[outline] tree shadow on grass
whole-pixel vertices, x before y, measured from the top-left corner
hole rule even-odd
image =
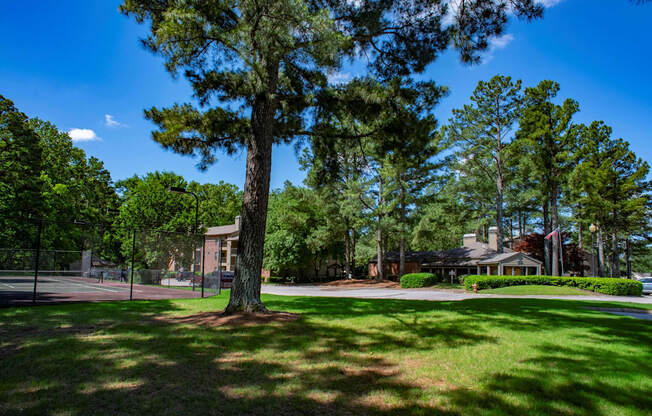
[[[399,364],[378,352],[405,353],[406,359],[413,353],[435,351],[440,347],[470,347],[496,341],[484,332],[485,325],[501,326],[514,331],[538,331],[576,327],[595,337],[626,345],[645,327],[639,323],[583,309],[575,303],[525,302],[520,300],[444,303],[412,301],[273,297],[267,304],[271,308],[304,313],[298,321],[246,327],[231,326],[207,327],[156,320],[161,314],[183,310],[178,302],[164,301],[31,308],[0,316],[0,345],[16,347],[0,357],[3,376],[0,385],[0,413],[53,414],[263,414],[295,415],[304,414],[425,414],[609,414],[610,410],[650,405],[649,392],[635,382],[651,374],[649,357],[630,357],[624,352],[599,347],[578,349],[553,343],[536,346],[534,357],[515,364],[510,368],[486,376],[474,390],[444,386],[436,389],[406,380]],[[621,371],[624,385],[600,379]],[[376,316],[367,327],[357,325],[356,318]],[[67,333],[56,328],[73,328]]]
[[[54,414],[59,413],[86,414],[200,414],[383,414],[400,411],[434,414],[443,412],[416,404],[421,389],[401,380],[397,365],[381,357],[360,351],[362,341],[368,350],[399,343],[391,334],[325,325],[307,320],[249,327],[222,327],[210,328],[162,322],[142,314],[143,309],[130,310],[108,304],[104,316],[95,307],[93,312],[79,308],[61,307],[51,314],[45,314],[43,323],[47,326],[53,319],[63,328],[80,324],[77,314],[87,312],[84,326],[97,325],[94,332],[63,332],[34,333],[22,339],[17,349],[1,360],[5,373],[0,401],[2,413]],[[403,404],[385,410],[387,398]],[[159,305],[160,311],[169,310],[173,305]],[[15,324],[6,333],[17,330]]]
[[[652,367],[650,363],[650,355],[638,357],[597,348],[564,348],[554,343],[536,348],[537,356],[520,362],[518,367],[509,373],[501,372],[489,375],[483,380],[484,388],[479,392],[459,391],[447,392],[447,398],[452,407],[463,406],[468,414],[535,415],[567,414],[578,415],[648,414],[652,411],[652,399],[650,395]]]

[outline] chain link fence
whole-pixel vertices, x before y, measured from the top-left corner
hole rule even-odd
[[[144,230],[116,229],[76,221],[60,222],[41,220],[15,220],[12,227],[0,231],[0,304],[12,304],[32,302],[43,302],[99,300],[153,299],[212,296],[219,293],[223,286],[222,277],[229,279],[229,273],[212,270],[206,274],[205,267],[206,237],[202,234]]]

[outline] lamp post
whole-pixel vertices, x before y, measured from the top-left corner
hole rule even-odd
[[[595,262],[595,258],[594,237],[596,230],[597,232],[597,227],[596,225],[592,223],[589,228],[590,232],[591,232],[592,242],[591,250],[592,252],[592,277],[595,277],[595,269],[596,267]]]

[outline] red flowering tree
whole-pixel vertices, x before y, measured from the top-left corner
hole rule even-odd
[[[565,242],[569,239],[567,234],[562,233],[563,249],[563,263],[565,271],[577,275],[584,276],[584,272],[589,268],[585,265],[586,255],[583,249],[579,248],[578,244],[571,242]],[[524,237],[520,243],[513,250],[522,252],[540,261],[544,261],[544,235],[539,233],[533,233]]]

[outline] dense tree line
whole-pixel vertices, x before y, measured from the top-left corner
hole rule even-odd
[[[32,258],[26,258],[36,246],[38,223],[42,226],[40,245],[43,250],[57,250],[74,252],[70,255],[59,254],[56,267],[64,268],[78,259],[80,250],[91,249],[104,260],[119,264],[125,263],[131,251],[132,230],[140,230],[139,244],[154,237],[158,231],[188,235],[194,231],[195,200],[190,196],[168,192],[169,187],[181,187],[198,195],[200,232],[207,227],[233,223],[235,216],[239,215],[242,202],[242,192],[234,185],[221,182],[217,184],[190,182],[171,172],[152,172],[141,177],[136,176],[114,183],[109,172],[98,158],[87,156],[83,150],[75,146],[68,134],[59,130],[51,123],[28,117],[17,109],[9,99],[0,96],[0,256],[4,268],[28,267]],[[145,259],[139,259],[141,267],[152,267]],[[183,241],[180,237],[175,243]]]
[[[497,225],[505,243],[544,260],[549,274],[559,274],[561,269],[581,275],[587,271],[584,265],[594,251],[598,274],[613,276],[648,270],[652,261],[650,253],[650,199],[649,166],[631,151],[626,140],[612,138],[612,129],[600,120],[587,126],[573,121],[580,105],[572,99],[558,100],[559,85],[549,80],[522,90],[520,81],[502,75],[479,83],[468,104],[453,112],[451,120],[440,128],[431,112],[448,90],[431,83],[413,83],[397,79],[385,83],[361,78],[338,92],[352,102],[320,121],[327,134],[313,136],[299,161],[307,174],[304,186],[287,185],[271,193],[265,237],[264,267],[277,274],[309,280],[330,276],[364,276],[369,259],[380,258],[388,251],[400,252],[399,274],[403,273],[406,250],[441,250],[458,246],[464,233],[475,232],[486,241],[488,227]],[[200,228],[231,223],[240,210],[243,194],[235,185],[192,183],[171,172],[155,172],[114,182],[102,162],[74,146],[69,136],[50,123],[26,117],[5,97],[1,98],[1,175],[2,249],[34,247],[35,225],[25,220],[43,219],[48,221],[48,232],[42,237],[44,249],[80,250],[92,243],[104,258],[120,264],[130,255],[132,230],[143,230],[138,244],[161,241],[151,230],[187,235],[194,230],[194,198],[169,192],[168,187],[182,187],[199,195]],[[542,237],[559,226],[564,249]],[[137,259],[142,267],[152,267],[161,259]],[[355,102],[373,94],[373,104]],[[332,141],[333,133],[350,139]]]
[[[397,251],[403,264],[406,250],[439,250],[459,247],[464,233],[476,232],[480,239],[486,241],[489,226],[498,226],[499,238],[506,246],[525,251],[544,261],[547,274],[560,275],[562,270],[584,276],[595,252],[597,275],[617,277],[650,270],[650,203],[649,165],[634,154],[625,140],[612,137],[612,130],[602,120],[586,125],[574,121],[581,108],[576,100],[559,98],[560,86],[552,81],[543,81],[532,87],[522,88],[521,82],[505,75],[480,82],[467,105],[453,111],[451,119],[441,129],[431,116],[433,107],[446,89],[424,84],[403,87],[411,92],[415,101],[401,98],[390,82],[377,89],[393,97],[383,118],[388,119],[397,114],[398,129],[326,145],[327,137],[315,137],[301,159],[307,173],[306,188],[287,187],[273,195],[288,204],[273,211],[286,212],[299,202],[292,195],[301,195],[301,205],[312,204],[315,217],[303,223],[334,224],[329,227],[317,226],[320,239],[329,242],[329,252],[340,265],[344,274],[367,275],[366,263],[373,258],[381,262],[386,251]],[[351,132],[374,131],[373,120],[365,120],[358,107],[331,120],[331,128]],[[296,240],[309,237],[312,227],[288,230]],[[276,271],[301,274],[302,265],[286,265]],[[266,250],[266,263],[274,268],[274,252]],[[429,93],[430,98],[426,107],[414,104]],[[543,239],[546,235],[558,229],[562,238]],[[268,227],[268,242],[276,232]],[[393,141],[402,142],[402,148],[391,146]],[[288,256],[291,245],[286,245],[284,255]]]

